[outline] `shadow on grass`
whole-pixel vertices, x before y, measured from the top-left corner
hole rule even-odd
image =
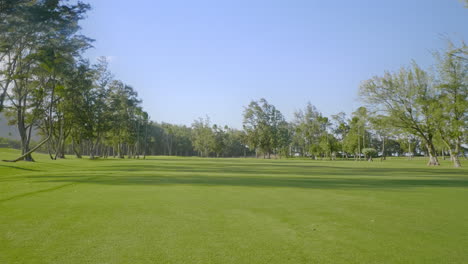
[[[404,179],[374,178],[367,177],[363,178],[316,177],[269,177],[247,176],[137,176],[101,176],[90,179],[85,177],[73,176],[37,176],[32,178],[40,182],[75,183],[114,185],[157,185],[161,186],[168,185],[223,186],[264,187],[281,187],[300,188],[323,189],[396,189],[422,187],[449,187],[468,188],[468,178],[455,177],[422,179]]]
[[[341,167],[321,165],[315,165],[267,164],[262,166],[258,164],[252,165],[214,164],[199,166],[193,164],[182,166],[175,164],[140,165],[136,166],[122,164],[115,164],[112,166],[102,166],[106,171],[129,172],[150,172],[161,173],[159,172],[206,174],[237,174],[249,176],[262,175],[269,175],[273,176],[280,175],[313,176],[348,176],[352,177],[359,176],[384,176],[388,177],[395,176],[424,177],[436,177],[455,176],[462,177],[464,172],[458,169],[432,168],[367,168]]]
[[[343,167],[331,165],[313,163],[309,164],[299,163],[265,163],[229,162],[202,164],[198,162],[174,162],[165,160],[160,162],[154,162],[133,164],[123,163],[93,167],[91,172],[84,168],[82,175],[65,171],[61,174],[28,176],[26,177],[37,182],[80,183],[114,185],[189,185],[222,186],[269,187],[285,187],[323,189],[369,189],[373,188],[388,189],[423,187],[449,187],[468,188],[468,176],[465,169],[441,168],[424,168],[418,167],[414,168],[388,167]],[[90,179],[90,173],[95,175]]]
[[[39,170],[27,168],[24,168],[10,165],[6,165],[0,164],[0,168],[4,167],[5,168],[9,168],[21,170],[28,171],[41,171]]]

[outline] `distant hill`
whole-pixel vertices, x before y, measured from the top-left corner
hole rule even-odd
[[[0,137],[11,139],[19,140],[20,138],[17,128],[14,126],[9,126],[6,118],[3,113],[0,113]]]
[[[19,132],[18,131],[17,127],[13,125],[13,126],[8,125],[8,121],[6,117],[5,117],[3,113],[0,113],[0,137],[16,140],[20,140]],[[37,141],[41,139],[41,137],[37,135],[37,130],[33,129],[32,134],[32,139],[33,141]]]

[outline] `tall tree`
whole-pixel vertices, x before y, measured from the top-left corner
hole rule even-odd
[[[435,54],[438,62],[437,66],[437,78],[438,98],[439,106],[436,110],[437,126],[441,139],[449,151],[450,155],[455,167],[462,167],[458,157],[461,149],[462,138],[468,127],[468,47],[464,42],[460,48],[456,47],[453,43],[449,42],[447,51],[441,52]]]
[[[361,123],[358,117],[354,116],[349,120],[348,125],[349,128],[344,138],[343,139],[343,150],[347,153],[351,153],[355,156],[354,157],[356,160],[361,158],[361,146],[360,123]]]
[[[438,106],[435,99],[435,91],[433,83],[428,73],[422,70],[414,61],[410,69],[402,68],[398,73],[386,73],[380,77],[377,76],[362,83],[360,90],[360,94],[364,101],[368,103],[377,110],[381,110],[386,112],[394,125],[420,137],[424,140],[429,159],[428,165],[439,165],[433,140],[436,132],[436,122],[434,114]]]
[[[193,145],[195,150],[199,152],[202,157],[208,157],[212,151],[214,152],[216,142],[215,139],[215,134],[214,134],[208,117],[204,118],[206,119],[201,118],[194,121],[192,125],[193,139]]]
[[[7,1],[6,6],[1,14],[0,47],[0,64],[2,68],[1,73],[3,77],[0,99],[0,107],[4,106],[3,98],[8,98],[8,107],[15,112],[14,120],[17,125],[22,144],[22,156],[13,161],[22,159],[32,161],[31,153],[38,147],[31,149],[29,146],[33,128],[38,125],[40,116],[47,98],[50,97],[49,114],[55,103],[55,90],[60,83],[60,77],[63,72],[64,64],[70,63],[79,56],[81,51],[89,47],[89,39],[77,34],[80,28],[78,24],[90,6],[80,2],[73,4],[67,4],[62,1]],[[49,135],[39,146],[47,141],[51,137]],[[52,125],[52,118],[47,121]]]
[[[246,132],[249,144],[250,147],[259,151],[270,158],[271,154],[276,152],[280,148],[283,141],[280,140],[282,133],[287,126],[284,118],[280,111],[276,109],[276,107],[268,103],[269,102],[263,98],[258,101],[252,101],[246,109],[245,107],[244,114],[243,127]]]
[[[321,113],[309,102],[304,109],[299,110],[294,113],[294,122],[293,120],[295,135],[295,142],[299,144],[302,154],[312,155],[316,158],[321,152],[319,144],[320,144],[321,136],[325,133],[323,123],[324,119],[325,120]]]
[[[127,85],[120,81],[115,80],[110,83],[107,101],[107,107],[109,107],[110,117],[110,128],[109,132],[114,143],[117,147],[118,157],[123,158],[125,153],[127,153],[128,158],[132,158],[136,154],[135,147],[137,140],[137,114],[139,111],[141,102],[136,91],[131,86]],[[100,140],[99,136],[96,140]]]
[[[381,115],[378,115],[370,117],[370,123],[377,136],[378,136],[381,142],[380,153],[381,151],[381,161],[386,160],[387,152],[386,145],[388,141],[394,130],[390,121],[386,116]]]
[[[350,129],[350,128],[346,119],[346,115],[343,111],[335,115],[332,115],[332,122],[333,126],[332,130],[338,142],[339,148],[340,149],[343,156],[347,157],[346,153],[344,150],[344,140],[346,136]]]
[[[228,134],[226,133],[227,127],[223,128],[215,124],[212,129],[214,136],[214,140],[213,151],[215,152],[216,156],[217,157],[218,157],[222,156],[226,147],[226,142]]]

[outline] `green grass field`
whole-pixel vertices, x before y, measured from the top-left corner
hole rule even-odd
[[[464,168],[456,169],[446,160],[437,168],[426,167],[424,159],[409,161],[401,159],[374,162],[290,160],[223,159],[151,157],[146,160],[82,160],[72,159],[50,161],[47,156],[36,154],[37,163],[0,163],[0,263],[203,263],[464,263],[468,263],[468,162],[463,162]],[[16,151],[0,149],[0,159],[16,156]]]

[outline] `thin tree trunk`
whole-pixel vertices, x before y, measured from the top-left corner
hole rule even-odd
[[[361,158],[361,154],[360,156],[361,151],[360,146],[360,140],[359,129],[359,125],[358,128],[358,158],[360,162]]]
[[[72,138],[72,149],[74,152],[77,158],[81,159],[82,157],[81,153],[77,150],[75,140],[76,139]]]
[[[382,144],[382,154],[381,161],[386,160],[385,147],[385,137],[383,137]]]
[[[52,147],[50,141],[51,141],[50,139],[47,143],[48,154],[51,160],[54,160],[54,157],[52,153]]]
[[[62,143],[63,137],[63,120],[61,120],[59,125],[60,125],[59,131],[59,135],[58,139],[56,143],[55,153],[55,157],[54,160],[58,159],[56,158],[61,158],[60,155],[60,147]]]
[[[428,150],[429,160],[427,164],[429,166],[439,166],[440,164],[438,160],[435,148],[432,142],[427,142],[426,144],[427,152]]]
[[[90,147],[91,147],[90,152],[90,159],[95,159],[95,150],[97,147],[99,143],[100,139],[99,134],[98,136],[95,143],[93,144],[92,140],[91,142]]]
[[[458,140],[455,144],[450,144],[450,141],[443,137],[442,138],[443,141],[447,147],[449,151],[450,159],[453,163],[453,166],[459,168],[457,167],[461,167],[461,163],[458,156],[459,155],[460,145]]]
[[[411,148],[411,142],[409,136],[408,139],[408,159],[409,159],[411,160],[413,156],[413,154]]]
[[[458,144],[455,148],[455,149],[453,152],[450,148],[449,150],[449,154],[450,152],[451,159],[453,162],[453,166],[457,168],[461,167],[461,163],[458,156],[459,152],[459,149]]]
[[[147,142],[147,134],[148,122],[146,122],[145,127],[145,133],[144,144],[143,155],[143,159],[146,159]]]

